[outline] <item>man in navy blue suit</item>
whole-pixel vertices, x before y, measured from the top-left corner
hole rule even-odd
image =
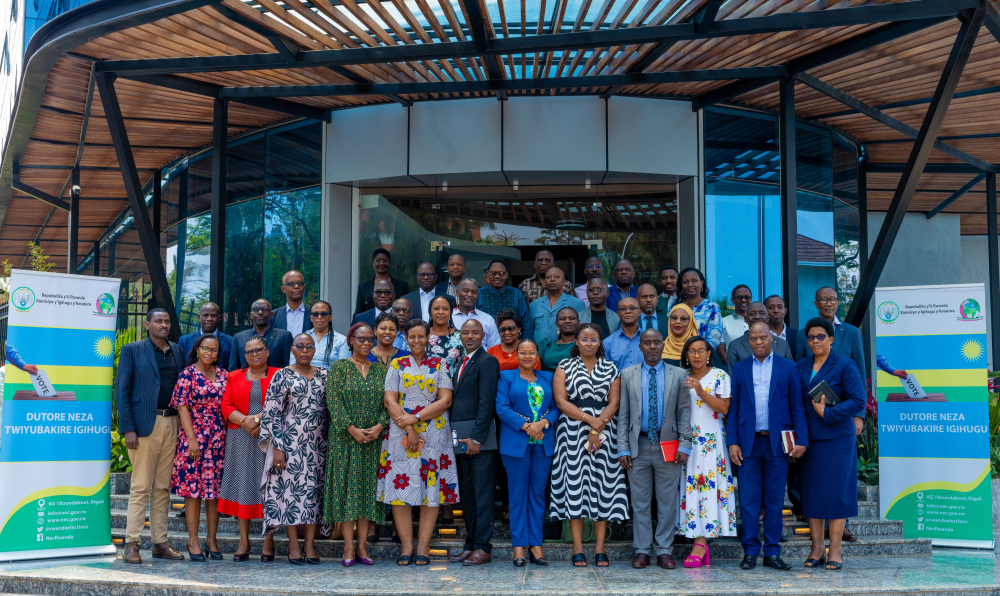
[[[233,338],[219,330],[219,326],[222,321],[222,315],[220,307],[213,302],[205,302],[200,306],[198,317],[200,328],[196,331],[179,338],[178,343],[181,353],[182,361],[186,362],[187,356],[196,339],[203,334],[215,335],[220,342],[220,351],[216,363],[222,370],[228,370],[230,362]]]
[[[733,367],[731,404],[727,417],[727,439],[731,461],[739,467],[739,498],[742,521],[741,541],[745,554],[740,566],[744,570],[754,569],[762,546],[759,536],[759,520],[762,507],[764,512],[764,566],[787,571],[792,567],[781,559],[779,542],[782,535],[782,511],[789,458],[802,457],[808,445],[808,433],[802,388],[794,362],[776,355],[771,350],[772,336],[766,323],[756,322],[749,329],[749,339],[754,357],[742,360]],[[797,446],[788,454],[784,453],[780,435],[783,430],[795,430]]]

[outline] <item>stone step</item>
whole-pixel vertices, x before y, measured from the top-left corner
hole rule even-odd
[[[844,557],[886,556],[893,555],[928,555],[932,553],[930,540],[906,539],[898,536],[861,536],[856,543],[843,543]],[[712,559],[741,559],[743,555],[742,547],[738,541],[732,538],[721,538],[711,541]],[[797,536],[782,544],[782,555],[787,559],[804,559],[808,554],[811,542],[806,538]],[[443,558],[460,552],[464,543],[460,540],[434,538],[431,542],[431,554],[433,558]],[[400,545],[384,540],[368,546],[369,557],[379,559],[394,559],[400,554]],[[610,559],[618,561],[630,561],[635,552],[630,542],[610,541],[606,543],[606,551]],[[316,547],[320,558],[329,559],[341,558],[343,551],[343,540],[316,540]],[[543,546],[546,559],[554,561],[568,561],[572,555],[572,544],[547,543]],[[494,540],[493,558],[503,560],[512,559],[512,547],[509,540]],[[218,539],[219,549],[228,558],[237,551],[238,537],[220,535]],[[187,532],[169,532],[168,539],[174,547],[182,552],[186,551]],[[278,558],[287,556],[287,537],[282,532],[275,534],[276,553]],[[684,558],[690,551],[691,545],[674,545],[674,558]],[[261,552],[262,540],[255,537],[251,539],[251,554],[258,556]],[[112,539],[121,548],[124,536],[124,529],[112,529]],[[141,549],[148,550],[151,546],[148,530],[141,535]],[[584,544],[589,561],[593,561],[594,552],[592,544]]]

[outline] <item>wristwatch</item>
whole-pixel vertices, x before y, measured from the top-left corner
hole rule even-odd
[[[416,413],[415,416],[416,419],[419,423],[421,420],[420,413]]]
[[[471,442],[477,445],[481,445],[481,443],[480,442],[475,440],[470,437]]]
[[[548,430],[547,429],[551,426],[550,422],[546,419],[542,422],[544,422],[544,429]]]

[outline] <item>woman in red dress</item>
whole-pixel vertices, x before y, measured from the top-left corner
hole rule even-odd
[[[178,436],[171,483],[171,493],[185,497],[185,509],[189,535],[187,546],[191,561],[206,561],[198,536],[202,499],[206,500],[207,530],[207,549],[212,559],[222,560],[216,539],[219,518],[217,508],[223,464],[225,438],[221,408],[221,403],[227,382],[227,372],[216,366],[221,344],[214,335],[205,334],[196,339],[188,356],[188,366],[179,374],[170,405],[178,410],[181,426]]]

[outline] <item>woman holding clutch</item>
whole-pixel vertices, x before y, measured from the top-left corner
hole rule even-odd
[[[812,545],[810,554],[804,565],[809,568],[824,565],[830,570],[841,570],[843,559],[841,541],[847,518],[857,515],[857,463],[854,416],[866,407],[866,393],[857,368],[853,360],[833,354],[834,327],[825,318],[810,319],[803,330],[812,354],[796,363],[806,398],[810,400],[806,408],[809,438],[809,448],[798,464],[803,517],[808,518]],[[825,555],[824,521],[828,521],[830,538],[829,561]],[[835,395],[814,391],[824,380]]]

